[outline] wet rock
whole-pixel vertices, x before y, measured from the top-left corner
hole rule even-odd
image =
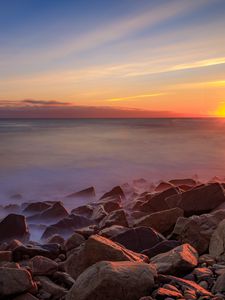
[[[87,188],[78,192],[73,193],[66,196],[66,198],[79,198],[83,200],[85,200],[91,202],[95,200],[95,196],[96,196],[94,187],[91,187]]]
[[[41,286],[41,290],[42,290],[50,295],[51,299],[57,300],[66,295],[67,294],[67,290],[64,288],[56,284],[49,278],[45,276],[37,276],[36,275],[35,280],[39,281]]]
[[[141,206],[140,204],[139,210],[148,213],[152,213],[164,210],[168,210],[170,208],[166,202],[165,199],[170,196],[179,194],[179,190],[173,187],[171,188],[166,190],[160,193],[154,195],[150,194],[148,194],[145,196],[146,200]]]
[[[162,241],[166,240],[165,239],[162,235],[154,230],[154,229],[146,227],[135,227],[137,228],[132,228],[127,230],[124,232],[117,235],[112,238],[112,240],[122,245],[126,248],[133,251],[138,252],[140,252],[146,249],[150,248],[154,246]]]
[[[208,185],[198,187],[191,190],[178,195],[174,195],[169,197],[165,200],[170,208],[178,207],[184,210],[185,216],[190,216],[194,214],[203,214],[209,212],[224,202],[225,202],[225,198],[224,191],[223,187],[218,183],[206,184]]]
[[[102,219],[102,220],[99,224],[99,228],[102,229],[106,227],[109,227],[113,225],[118,225],[126,227],[128,227],[128,223],[127,220],[126,215],[123,209],[121,209],[112,212]]]
[[[151,258],[150,262],[155,265],[158,273],[165,274],[183,274],[194,269],[197,266],[198,262],[198,254],[196,250],[191,246],[188,244],[184,244],[173,249],[168,252],[160,254],[152,258]]]
[[[71,211],[72,214],[84,216],[88,218],[90,218],[92,216],[93,212],[94,206],[88,204],[86,205],[80,206],[76,208]]]
[[[8,262],[12,261],[12,252],[10,251],[0,251],[0,262]]]
[[[55,234],[59,234],[67,238],[73,234],[73,233],[76,229],[85,227],[89,225],[93,224],[93,221],[83,216],[71,214],[71,215],[48,227],[44,232],[42,236],[43,241],[44,240],[50,237]]]
[[[56,203],[46,210],[38,214],[29,217],[26,219],[30,222],[29,223],[35,222],[39,222],[39,221],[48,223],[51,222],[55,222],[67,217],[69,215],[67,211],[61,202],[56,202]]]
[[[216,229],[212,235],[210,240],[209,249],[209,254],[213,257],[217,259],[224,259],[225,257],[225,220],[221,221]]]
[[[163,234],[164,232],[164,234],[171,231],[176,223],[177,219],[182,216],[183,216],[183,212],[182,209],[176,208],[172,208],[174,209],[165,210],[147,215],[147,216],[135,221],[134,226],[137,227],[142,226],[151,227],[155,229],[157,231]]]
[[[10,268],[0,268],[0,282],[1,280],[0,289],[0,298],[5,297],[4,299],[15,294],[22,293],[29,291],[35,288],[35,284],[32,280],[30,273],[24,269]]]
[[[145,249],[145,250],[141,252],[146,255],[150,258],[151,258],[159,254],[167,252],[179,246],[180,246],[180,242],[173,240],[164,240],[160,242],[153,247],[149,249]]]
[[[197,296],[197,297],[202,296],[207,296],[211,297],[213,296],[212,293],[203,288],[199,285],[196,283],[192,281],[170,275],[159,275],[158,279],[162,284],[162,282],[174,284],[177,286],[178,286],[184,290],[188,289],[195,292]]]
[[[65,243],[65,250],[68,251],[69,251],[75,248],[80,246],[85,240],[85,238],[81,235],[77,233],[75,233],[67,239]]]
[[[34,256],[29,262],[30,268],[31,266],[32,273],[34,276],[39,275],[47,275],[45,276],[51,275],[55,272],[56,272],[58,268],[58,264],[54,261],[48,258],[41,256]]]
[[[56,244],[46,244],[42,245],[23,245],[19,246],[12,251],[12,256],[14,261],[20,261],[24,259],[24,257],[27,258],[31,258],[35,256],[43,256],[48,258],[53,259],[57,258],[58,256],[62,251],[60,245]]]
[[[98,234],[110,239],[115,236],[119,235],[124,232],[128,230],[128,227],[126,227],[119,225],[112,225],[112,226],[105,228],[101,230],[100,230]]]
[[[125,197],[125,195],[123,191],[120,186],[117,186],[115,187],[110,191],[104,194],[100,199],[101,200],[107,198],[119,198],[124,199]]]
[[[23,214],[27,215],[31,215],[39,213],[44,211],[51,207],[52,206],[48,203],[44,202],[33,202],[35,203],[31,203],[27,204],[23,211]]]
[[[100,300],[136,300],[143,296],[145,296],[149,294],[153,288],[154,284],[154,277],[155,273],[151,265],[142,263],[128,262],[99,262],[86,270],[79,276],[72,288],[68,294],[66,300],[76,300],[74,299],[85,300],[93,299]]]
[[[65,271],[69,274],[75,279],[87,268],[97,262],[106,260],[109,261],[135,261],[139,262],[148,261],[148,258],[145,256],[131,251],[118,244],[117,244],[112,241],[99,235],[95,235],[90,237],[85,243],[80,246],[80,248],[76,248],[76,251],[72,254],[69,257],[64,264]]]
[[[187,218],[182,217],[178,219],[175,226],[170,238],[178,239],[181,243],[188,243],[192,245],[199,253],[199,254],[203,254],[208,251],[209,243],[212,235],[221,220],[225,219],[225,210],[221,210],[208,214],[204,214],[200,216],[194,216]]]
[[[25,217],[21,215],[13,214],[9,214],[8,216],[3,219],[0,223],[0,242],[9,241],[13,240],[14,239],[18,239],[21,241],[26,241],[29,237],[29,232],[27,226]]]

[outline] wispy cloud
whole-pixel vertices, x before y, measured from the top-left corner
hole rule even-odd
[[[106,99],[106,101],[113,102],[118,102],[122,101],[133,100],[145,98],[149,98],[162,96],[166,94],[167,93],[153,93],[151,94],[145,94],[130,96],[124,97],[120,97],[116,98]]]
[[[0,100],[0,107],[14,107],[12,108],[21,107],[28,107],[43,106],[45,107],[50,106],[67,106],[71,104],[68,102],[53,100],[39,100],[29,99],[25,99],[23,100]]]

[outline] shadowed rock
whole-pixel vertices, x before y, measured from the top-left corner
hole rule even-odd
[[[194,214],[201,214],[209,212],[217,207],[222,204],[225,200],[224,190],[222,186],[218,183],[213,183],[207,185],[198,187],[191,190],[178,195],[170,196],[165,200],[170,208],[174,207],[178,207],[184,210],[185,216],[190,216]]]
[[[112,212],[103,218],[101,222],[99,224],[99,228],[101,229],[112,226],[113,225],[118,225],[126,227],[128,227],[128,223],[125,212],[123,209],[121,209]]]
[[[36,203],[31,203],[27,204],[26,208],[24,208],[23,213],[26,215],[36,214],[44,211],[51,207],[51,205],[45,202],[34,202]]]
[[[134,224],[135,227],[143,226],[147,227],[151,227],[155,229],[157,231],[163,234],[163,233],[167,233],[171,231],[176,223],[177,219],[182,216],[183,216],[183,210],[179,208],[173,208],[171,209],[153,213],[135,221]]]
[[[66,300],[88,300],[92,299],[99,300],[136,300],[143,296],[148,295],[154,287],[154,278],[155,272],[151,265],[142,263],[128,262],[99,262],[89,268],[79,276],[66,298]]]
[[[128,249],[136,252],[140,252],[144,250],[152,247],[159,243],[165,239],[162,235],[154,230],[154,229],[146,227],[135,227],[137,228],[132,228],[127,230],[124,232],[117,235],[112,238],[112,240],[118,243],[119,243]]]
[[[9,214],[8,216],[3,219],[0,223],[0,242],[9,241],[13,240],[14,239],[18,239],[22,241],[26,241],[29,237],[29,233],[26,222],[26,218],[24,216],[15,214]]]
[[[125,195],[123,191],[120,186],[117,186],[115,187],[110,191],[104,194],[100,199],[101,200],[107,198],[115,198],[120,197],[118,198],[124,199],[125,197]]]
[[[90,202],[95,200],[95,196],[96,196],[94,187],[89,187],[89,188],[73,193],[66,196],[66,198],[81,198],[87,201],[87,200],[90,201]]]
[[[180,242],[173,240],[164,240],[160,242],[153,247],[149,249],[146,248],[145,250],[140,253],[142,253],[146,255],[150,258],[151,258],[159,254],[167,252],[177,247],[178,246],[180,246]]]

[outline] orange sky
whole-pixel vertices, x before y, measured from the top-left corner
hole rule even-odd
[[[41,25],[38,15],[42,12],[30,10],[30,18],[23,21],[15,16],[13,21],[14,31],[9,27],[7,32],[0,32],[0,37],[5,42],[0,51],[0,117],[13,115],[13,108],[17,115],[32,116],[34,110],[40,117],[42,112],[47,115],[66,116],[71,115],[70,108],[75,111],[74,116],[79,116],[80,107],[87,111],[85,116],[135,116],[214,116],[225,117],[225,40],[224,35],[225,21],[224,17],[225,7],[224,2],[220,0],[179,1],[173,0],[167,2],[143,1],[142,5],[133,0],[128,10],[126,0],[114,2],[110,10],[99,0],[91,13],[80,1],[76,9],[77,18],[70,14],[73,5],[71,0],[69,7],[48,6]],[[4,14],[10,13],[10,8],[6,5]],[[29,102],[23,99],[35,100]],[[87,21],[84,26],[83,19]]]

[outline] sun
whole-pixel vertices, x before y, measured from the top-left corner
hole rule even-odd
[[[215,116],[218,117],[225,118],[225,100],[224,102],[220,102],[220,104],[216,111],[214,113]]]

